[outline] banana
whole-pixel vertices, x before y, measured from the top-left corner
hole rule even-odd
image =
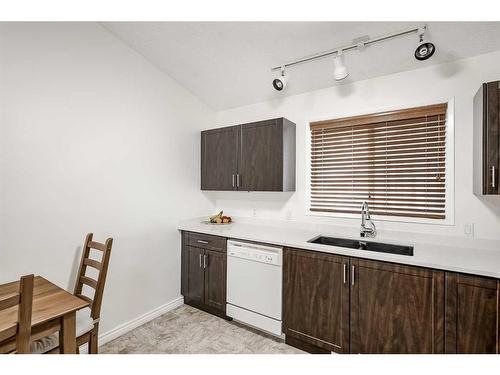
[[[217,222],[217,218],[220,218],[222,222],[223,211],[220,211],[219,213],[209,218],[209,220],[210,222],[215,223]]]

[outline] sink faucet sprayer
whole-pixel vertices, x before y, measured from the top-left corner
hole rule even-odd
[[[361,210],[361,219],[362,219],[360,231],[360,236],[363,237],[375,237],[376,235],[376,227],[374,223],[372,221],[370,217],[368,202],[364,201]]]

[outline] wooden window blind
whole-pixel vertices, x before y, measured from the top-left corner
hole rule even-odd
[[[310,211],[321,212],[359,214],[363,200],[369,202],[371,214],[378,215],[438,219],[445,219],[445,177],[446,117],[447,104],[434,105],[388,112],[311,123],[311,192]]]

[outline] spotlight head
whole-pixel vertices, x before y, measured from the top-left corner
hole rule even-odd
[[[435,45],[429,42],[424,42],[420,44],[419,45],[415,51],[414,55],[417,60],[421,61],[429,59],[434,53],[435,51]]]
[[[280,91],[284,90],[286,86],[287,81],[287,77],[286,76],[282,76],[273,80],[273,86],[275,90]]]
[[[342,51],[339,51],[334,59],[334,74],[335,80],[342,80],[346,78],[349,74],[349,73],[346,67],[343,63],[342,56]]]
[[[426,26],[422,27],[424,28],[420,28],[418,32],[419,36],[419,44],[415,51],[414,55],[417,60],[421,61],[429,59],[434,53],[435,51],[435,45],[432,43],[428,41],[424,41],[424,35],[426,28]]]
[[[273,86],[275,90],[280,91],[284,90],[286,87],[287,82],[289,77],[285,76],[285,69],[283,66],[281,69],[281,74],[279,78],[275,78],[273,81]]]

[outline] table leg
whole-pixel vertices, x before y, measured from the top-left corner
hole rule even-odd
[[[61,319],[61,330],[59,334],[60,354],[76,354],[76,312],[73,311],[64,315]]]

